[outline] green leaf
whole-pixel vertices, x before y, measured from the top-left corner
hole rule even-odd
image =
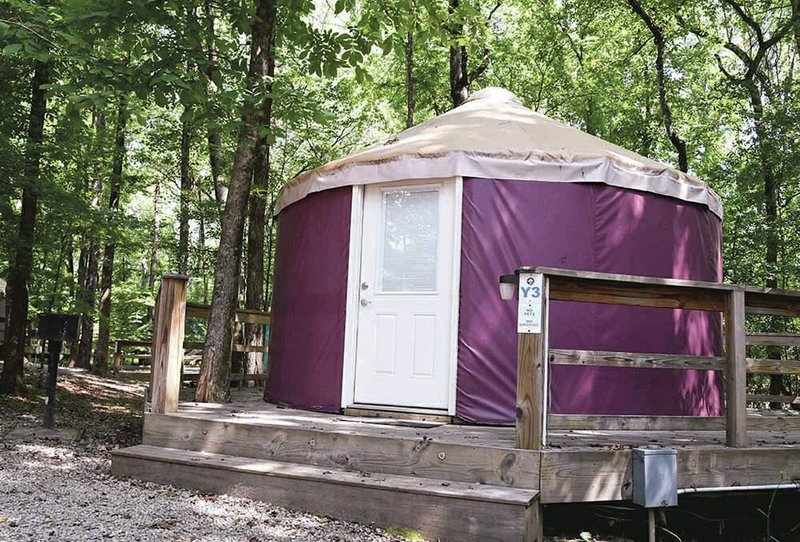
[[[22,50],[22,44],[18,43],[11,43],[3,48],[3,53],[6,54],[14,54]]]

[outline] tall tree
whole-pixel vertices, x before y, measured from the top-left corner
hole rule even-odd
[[[468,15],[467,5],[462,4],[462,0],[449,0],[448,8],[449,18],[447,29],[449,36],[449,69],[450,97],[454,107],[461,105],[469,96],[470,85],[488,69],[489,57],[489,48],[483,45],[481,59],[472,70],[469,69],[466,27],[468,22],[473,26],[487,27],[493,16],[501,4],[502,0],[497,2],[484,19],[478,11],[477,20],[472,20]]]
[[[210,314],[204,347],[200,375],[196,392],[196,399],[201,402],[224,402],[228,398],[229,386],[232,327],[236,306],[243,235],[246,211],[251,188],[256,142],[258,137],[256,104],[250,99],[246,99],[243,105],[242,120],[231,175],[231,179],[223,216]],[[254,96],[263,86],[263,81],[269,70],[269,63],[272,56],[272,38],[276,15],[276,0],[257,0],[255,17],[251,29],[251,45],[248,72],[248,96]]]
[[[25,157],[25,167],[22,194],[22,202],[14,262],[10,269],[8,285],[8,301],[6,339],[6,358],[0,378],[0,393],[13,395],[22,384],[29,302],[28,289],[33,263],[34,236],[38,203],[45,118],[47,107],[45,86],[50,82],[50,64],[45,60],[35,60],[31,82],[30,108]]]
[[[98,266],[99,254],[97,242],[94,232],[88,230],[85,234],[83,251],[85,260],[83,278],[80,284],[80,298],[77,303],[81,317],[80,335],[75,363],[76,367],[90,369],[94,327],[95,306],[98,283]],[[91,178],[92,182],[92,190],[91,210],[98,210],[102,202],[103,188],[103,174],[101,164],[98,156],[103,152],[103,143],[106,127],[106,117],[101,111],[94,114],[95,143],[93,147],[94,165]]]
[[[116,234],[115,227],[118,222],[118,215],[122,185],[123,171],[126,153],[126,141],[127,103],[125,97],[118,97],[112,167],[109,183],[109,200],[108,205],[110,230],[110,235],[104,247],[100,286],[99,327],[97,342],[92,370],[96,374],[105,374],[108,370],[111,310],[112,306],[112,290],[115,254],[116,250]]]
[[[269,191],[270,149],[271,140],[274,136],[272,130],[273,81],[275,73],[275,29],[274,24],[269,27],[269,51],[267,55],[266,75],[262,90],[263,96],[261,110],[258,116],[258,127],[259,133],[255,151],[252,191],[250,197],[250,204],[248,222],[247,270],[246,280],[245,307],[249,309],[264,310],[264,263],[266,200]],[[246,344],[264,346],[264,326],[259,324],[248,324],[246,328]],[[247,374],[261,373],[263,366],[263,354],[259,352],[249,352],[247,356]]]
[[[469,77],[467,69],[467,53],[466,44],[460,42],[463,38],[464,26],[462,22],[451,22],[449,26],[449,31],[451,35],[451,42],[449,48],[449,68],[450,96],[454,106],[457,107],[463,103],[469,96]],[[449,11],[451,18],[455,18],[460,4],[460,0],[449,0]]]
[[[777,70],[765,70],[765,64],[769,61],[768,53],[800,24],[800,15],[793,9],[789,18],[781,21],[770,35],[748,11],[746,7],[734,0],[725,0],[725,4],[731,8],[749,33],[751,46],[738,44],[732,39],[725,41],[724,47],[734,55],[741,65],[737,73],[733,73],[727,69],[722,59],[718,57],[719,68],[731,84],[744,90],[749,102],[755,137],[754,142],[759,161],[762,180],[765,239],[764,259],[766,266],[765,286],[772,288],[778,287],[780,271],[779,258],[780,254],[779,201],[780,179],[778,174],[779,164],[784,158],[778,155],[772,147],[772,141],[765,110],[765,98],[774,100],[776,96],[768,72],[777,73]],[[783,375],[770,375],[770,395],[781,395],[785,393]],[[780,349],[771,348],[767,357],[781,357]],[[769,323],[776,332],[780,324],[774,320]],[[769,405],[774,409],[783,408],[780,403],[774,402]]]
[[[413,72],[414,66],[414,47],[413,34],[410,29],[406,34],[405,53],[406,93],[406,128],[411,128],[414,124],[415,102],[414,89],[414,76]]]

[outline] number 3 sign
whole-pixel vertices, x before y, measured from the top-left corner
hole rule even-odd
[[[542,313],[543,297],[542,293],[543,285],[543,275],[538,273],[519,273],[518,307],[517,328],[518,333],[541,333]]]

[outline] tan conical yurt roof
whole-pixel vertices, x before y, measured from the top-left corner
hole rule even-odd
[[[275,213],[312,193],[343,186],[368,184],[403,180],[443,178],[457,176],[499,179],[562,182],[594,182],[662,195],[704,205],[718,216],[722,217],[722,206],[718,197],[706,184],[694,177],[542,115],[528,108],[511,92],[498,88],[487,88],[476,93],[458,107],[360,151],[301,174],[285,185],[279,197]]]

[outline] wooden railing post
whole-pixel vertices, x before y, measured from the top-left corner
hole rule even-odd
[[[153,337],[151,352],[151,413],[170,413],[177,412],[178,406],[183,349],[188,277],[184,275],[169,274],[162,277],[155,310]]]
[[[547,305],[548,281],[547,276],[519,272],[518,339],[517,387],[516,408],[516,447],[521,449],[540,450],[546,443],[547,390],[547,339],[548,317]]]
[[[745,292],[739,288],[728,292],[725,308],[726,405],[726,442],[728,447],[748,447],[748,441],[746,415],[746,400],[747,396],[746,381],[745,318]]]

